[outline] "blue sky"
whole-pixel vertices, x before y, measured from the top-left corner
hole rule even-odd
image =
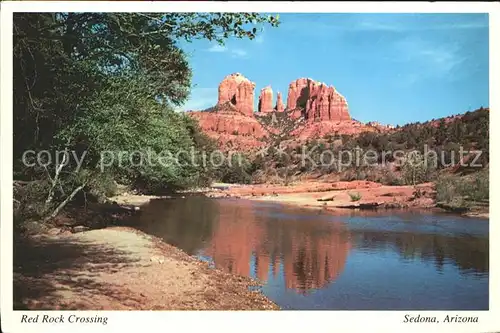
[[[289,83],[297,78],[306,77],[332,85],[347,99],[352,117],[363,122],[377,121],[394,125],[427,120],[464,112],[489,105],[488,14],[326,14],[288,14],[280,14],[281,25],[275,29],[266,25],[256,40],[229,39],[223,48],[204,39],[180,45],[188,53],[194,74],[191,98],[182,108],[186,110],[207,108],[217,103],[217,90],[219,82],[229,73],[240,72],[256,84],[254,104],[257,108],[258,96],[261,88],[271,84],[276,100],[276,92],[281,90],[285,103]]]

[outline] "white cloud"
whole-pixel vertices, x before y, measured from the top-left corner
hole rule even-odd
[[[343,15],[333,14],[330,16],[319,15],[311,16],[312,15],[294,17],[293,21],[285,21],[280,25],[280,29],[292,30],[307,34],[331,34],[332,32],[353,33],[359,32],[382,31],[398,33],[403,33],[421,31],[458,30],[483,29],[488,28],[488,22],[482,18],[472,18],[468,21],[461,20],[461,21],[446,19],[446,16],[435,16],[431,17],[432,14],[422,14],[367,14],[361,14]]]
[[[431,21],[423,22],[422,19],[428,18],[424,15],[420,14],[408,14],[410,15],[396,16],[386,16],[381,20],[375,18],[363,19],[354,23],[351,29],[354,31],[377,31],[400,32],[445,30],[462,30],[487,28],[488,26],[487,22],[481,21],[460,22],[446,21],[437,21],[433,22]]]
[[[240,49],[232,49],[225,46],[222,46],[218,44],[214,44],[209,48],[205,50],[209,52],[223,53],[227,53],[233,57],[241,58],[245,58],[248,54],[246,50]]]
[[[228,49],[224,46],[218,44],[214,44],[213,46],[206,50],[209,52],[226,52]]]
[[[467,59],[462,50],[457,44],[449,43],[445,44],[441,43],[439,44],[417,38],[406,38],[397,42],[393,46],[392,51],[399,56],[393,60],[408,62],[408,68],[414,68],[414,70],[409,72],[408,76],[411,77],[411,82],[416,82],[417,80],[429,78],[442,78],[450,80],[454,80],[465,71],[463,68],[459,68]]]

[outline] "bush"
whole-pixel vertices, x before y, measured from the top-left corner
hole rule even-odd
[[[104,173],[100,173],[98,177],[93,178],[89,183],[89,193],[93,195],[98,198],[102,199],[116,195],[118,190],[118,187],[111,174]]]
[[[436,202],[450,203],[455,197],[462,196],[464,192],[463,184],[457,177],[446,175],[448,176],[442,176],[437,179],[435,183],[436,197]]]
[[[402,185],[403,185],[403,179],[397,174],[393,171],[388,168],[387,168],[383,170],[383,172],[382,177],[381,177],[379,182],[385,185],[395,186]]]
[[[472,200],[477,201],[489,200],[489,170],[487,169],[479,172],[473,175],[469,192],[469,196]]]
[[[226,162],[220,167],[216,171],[216,178],[223,182],[228,183],[232,183],[247,184],[251,183],[252,179],[250,171],[252,170],[252,166],[247,157],[242,154],[235,154],[231,157],[231,161]]]
[[[427,160],[418,151],[413,151],[408,154],[401,167],[403,177],[405,184],[410,185],[415,185],[421,183],[430,181],[434,179],[436,167],[434,160]]]
[[[42,217],[53,207],[45,205],[46,200],[51,186],[48,180],[40,180],[38,181],[31,181],[26,183],[14,182],[14,211],[13,211],[15,219],[19,221],[32,218],[34,219],[38,219]]]
[[[349,195],[351,199],[351,201],[359,201],[361,198],[361,194],[357,192],[358,193],[349,193]]]
[[[450,175],[442,176],[437,179],[435,183],[436,195],[436,201],[442,203],[452,203],[464,205],[465,201],[480,201],[489,200],[489,171],[486,169],[471,175],[462,177]]]

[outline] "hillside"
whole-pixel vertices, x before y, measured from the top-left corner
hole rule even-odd
[[[240,74],[236,73],[225,77],[219,88],[219,101],[215,106],[204,111],[188,113],[194,118],[198,119],[201,129],[212,138],[223,151],[240,153],[240,163],[225,163],[214,170],[214,179],[229,183],[263,184],[281,186],[310,182],[367,181],[387,186],[411,186],[432,182],[439,190],[436,195],[438,200],[453,206],[482,205],[484,200],[488,200],[489,176],[489,108],[483,108],[443,118],[397,126],[383,125],[375,121],[366,123],[359,122],[350,116],[345,98],[333,88],[309,79],[299,79],[290,84],[286,108],[282,102],[280,93],[276,106],[272,108],[272,90],[269,86],[261,90],[258,112],[248,112],[252,103],[255,84]]]
[[[197,119],[201,129],[213,139],[221,150],[244,153],[248,161],[246,166],[237,170],[243,174],[246,181],[268,181],[268,175],[273,174],[279,178],[300,177],[336,177],[342,180],[369,180],[390,184],[400,184],[431,180],[430,173],[446,169],[455,173],[468,173],[479,169],[472,166],[464,166],[465,162],[480,164],[484,167],[489,164],[489,108],[484,108],[444,118],[398,126],[383,125],[375,121],[362,123],[351,117],[346,99],[332,86],[306,78],[298,79],[290,83],[286,108],[279,92],[276,107],[272,107],[272,88],[268,86],[260,91],[258,112],[252,112],[255,84],[238,72],[225,77],[219,86],[219,97],[216,105],[203,111],[187,113],[193,118]],[[408,154],[414,152],[426,154],[434,159],[425,165],[427,171],[412,175],[411,179],[406,179],[404,163],[408,166]],[[357,153],[363,161],[355,163],[348,163]],[[327,154],[330,160],[324,161]]]

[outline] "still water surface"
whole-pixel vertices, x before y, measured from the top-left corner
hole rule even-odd
[[[136,219],[136,227],[207,261],[228,272],[256,278],[263,282],[262,292],[284,309],[401,310],[488,310],[489,254],[489,228],[487,219],[464,218],[451,215],[423,213],[398,213],[389,211],[384,213],[353,213],[348,216],[335,216],[330,213],[238,199],[216,199],[195,196],[184,198],[151,201]]]

